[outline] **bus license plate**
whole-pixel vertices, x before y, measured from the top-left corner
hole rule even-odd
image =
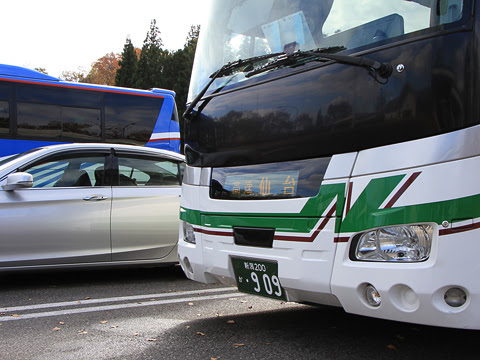
[[[280,283],[278,276],[278,263],[274,262],[231,257],[235,277],[239,291],[252,294],[268,297],[281,300],[286,300],[285,292]]]

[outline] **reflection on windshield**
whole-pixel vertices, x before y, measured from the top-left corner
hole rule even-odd
[[[209,19],[203,25],[197,49],[189,93],[189,102],[208,83],[210,75],[227,63],[242,59],[279,52],[301,50],[309,50],[334,46],[343,46],[347,49],[354,49],[394,41],[403,35],[458,21],[462,18],[463,0],[291,0],[213,0]],[[245,77],[239,76],[234,79],[222,79],[212,84],[210,90],[235,82],[243,81]]]

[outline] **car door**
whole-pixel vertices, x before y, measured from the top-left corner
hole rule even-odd
[[[181,181],[180,166],[178,162],[158,157],[138,156],[131,154],[117,154],[119,171],[117,185],[112,187],[113,195],[111,223],[112,245],[112,260],[117,261],[161,259],[174,250],[178,239],[179,219],[179,204],[181,189]]]
[[[111,186],[96,186],[95,171],[104,168],[107,154],[95,153],[71,153],[65,154],[57,154],[23,166],[19,170],[33,175],[33,188],[9,191],[0,191],[0,226],[2,230],[0,241],[0,267],[34,266],[82,263],[103,262],[111,260],[110,227]]]

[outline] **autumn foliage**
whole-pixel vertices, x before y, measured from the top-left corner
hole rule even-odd
[[[80,69],[77,71],[65,71],[61,73],[61,78],[67,81],[105,85],[115,85],[115,79],[116,73],[120,66],[119,62],[121,58],[120,54],[115,54],[112,52],[103,56],[93,63],[89,73]]]
[[[115,77],[116,73],[119,68],[119,60],[120,56],[111,52],[100,58],[93,64],[91,69],[85,78],[84,82],[88,83],[108,85],[115,85]]]

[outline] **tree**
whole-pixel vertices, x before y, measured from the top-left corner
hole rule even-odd
[[[169,89],[173,90],[176,94],[175,98],[180,119],[180,128],[183,129],[183,119],[182,115],[186,109],[186,105],[190,80],[197,43],[200,30],[200,26],[198,25],[194,26],[192,25],[183,48],[168,54],[163,64],[161,80],[158,87]],[[182,143],[183,145],[183,131],[181,131]]]
[[[135,73],[137,66],[138,59],[136,50],[133,45],[130,38],[128,36],[121,55],[121,58],[118,63],[119,67],[116,73],[115,80],[115,85],[125,87],[135,87]]]
[[[194,49],[195,51],[200,31],[200,25],[192,25],[190,30],[186,39],[186,43],[185,43],[184,47],[190,47]]]
[[[48,75],[48,73],[45,68],[41,67],[37,67],[39,68],[34,68],[35,71]]]
[[[115,80],[116,72],[119,67],[118,61],[120,56],[115,54],[111,52],[100,58],[93,64],[91,69],[87,76],[85,77],[84,82],[95,84],[108,85],[115,85]]]
[[[176,101],[179,111],[180,117],[186,109],[186,105],[191,74],[194,60],[197,43],[200,30],[200,25],[192,25],[187,38],[183,49],[176,52],[173,61],[177,67],[174,71],[174,81],[171,87],[176,93]],[[183,119],[181,119],[181,126],[183,123]]]
[[[168,52],[161,49],[163,45],[160,35],[160,31],[156,25],[156,21],[155,19],[151,21],[149,33],[148,32],[143,44],[135,75],[135,88],[146,89],[154,87],[159,87],[159,83],[161,82],[162,67],[166,56],[168,56]]]
[[[61,79],[72,82],[77,82],[81,83],[85,82],[86,72],[86,71],[79,68],[78,71],[63,71],[60,76],[60,80]]]

